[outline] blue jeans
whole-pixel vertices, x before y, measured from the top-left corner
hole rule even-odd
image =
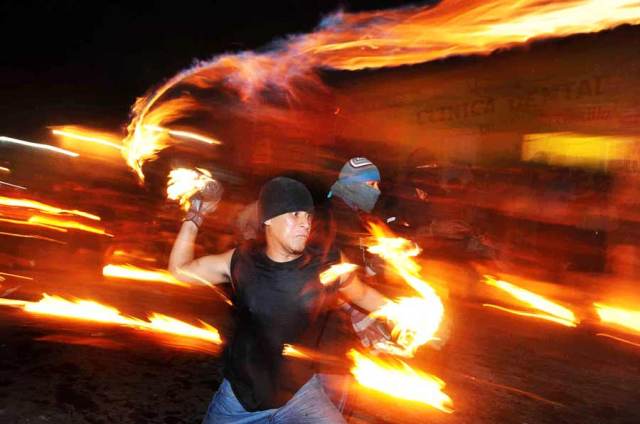
[[[230,424],[265,423],[280,424],[295,423],[306,424],[342,424],[346,422],[324,391],[319,377],[315,375],[304,384],[286,404],[279,408],[252,412],[246,411],[235,396],[229,382],[225,378],[212,399],[202,424]]]

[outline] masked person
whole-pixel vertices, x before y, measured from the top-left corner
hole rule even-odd
[[[359,265],[364,277],[376,275],[375,266],[371,257],[367,252],[364,240],[370,236],[365,226],[372,213],[380,196],[380,185],[381,179],[379,170],[371,161],[364,157],[354,157],[347,161],[342,168],[328,195],[329,200],[328,207],[334,233],[335,243],[341,250],[349,262]],[[390,339],[386,328],[363,312],[346,303],[341,306],[345,312],[349,313],[354,330],[365,347],[374,348],[376,342]]]
[[[340,260],[340,253],[334,249],[317,251],[307,247],[314,207],[311,195],[302,183],[286,177],[277,177],[264,184],[259,195],[258,214],[264,236],[223,253],[194,259],[194,242],[205,215],[216,210],[220,195],[192,198],[191,207],[174,243],[169,260],[169,270],[178,278],[194,284],[208,282],[213,284],[230,282],[232,286],[235,328],[225,348],[224,361],[224,378],[209,407],[203,423],[341,423],[345,420],[327,396],[311,363],[283,356],[285,344],[303,347],[315,345],[320,318],[338,295],[366,310],[375,310],[388,301],[383,295],[362,283],[355,274],[340,277],[330,284],[321,284],[319,274]]]

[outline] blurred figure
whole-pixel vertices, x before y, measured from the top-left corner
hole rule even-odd
[[[353,274],[340,276],[334,282],[322,283],[318,274],[340,261],[340,253],[333,248],[327,257],[307,246],[314,207],[312,196],[302,183],[286,177],[276,177],[262,186],[258,202],[258,217],[264,236],[257,242],[249,242],[220,254],[194,258],[194,242],[206,215],[216,210],[222,193],[221,186],[211,183],[190,199],[191,205],[174,243],[169,260],[169,269],[174,276],[190,283],[208,285],[228,282],[232,284],[235,328],[225,350],[224,379],[213,398],[203,423],[269,422],[276,423],[344,423],[344,419],[324,393],[322,381],[308,361],[298,361],[283,355],[285,344],[311,348],[320,318],[338,295],[368,311],[376,310],[389,301],[377,291],[365,285]]]

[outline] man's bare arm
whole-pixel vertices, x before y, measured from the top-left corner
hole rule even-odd
[[[355,271],[354,274],[346,277],[349,282],[340,288],[340,293],[348,302],[352,303],[369,312],[375,311],[390,301],[388,298],[375,289],[362,282]]]
[[[168,268],[172,275],[178,279],[190,283],[210,286],[209,285],[222,283],[230,281],[230,265],[233,249],[221,254],[204,256],[200,258],[194,259],[194,250],[195,240],[198,232],[198,228],[192,221],[185,221],[182,226],[175,241],[170,255]]]

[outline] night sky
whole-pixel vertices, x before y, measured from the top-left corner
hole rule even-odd
[[[256,49],[287,35],[312,31],[324,16],[341,8],[347,11],[360,11],[403,6],[408,2],[396,1],[299,0],[259,2],[190,0],[177,2],[145,1],[129,1],[125,2],[65,0],[35,2],[17,0],[2,2],[0,8],[0,28],[3,44],[0,65],[0,134],[18,137],[38,137],[46,133],[45,125],[81,124],[109,129],[119,128],[126,124],[129,109],[137,97],[143,95],[148,89],[192,64],[195,59],[208,59],[219,53]]]

